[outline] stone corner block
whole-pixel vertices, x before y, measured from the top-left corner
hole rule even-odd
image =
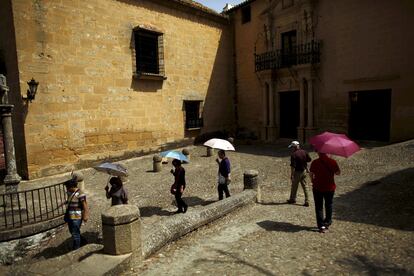
[[[105,225],[118,225],[130,223],[140,218],[140,214],[139,209],[137,206],[133,205],[115,205],[117,206],[113,206],[107,210],[102,213],[102,223]]]

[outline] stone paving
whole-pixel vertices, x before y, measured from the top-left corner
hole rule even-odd
[[[347,159],[337,158],[343,174],[337,178],[338,187],[335,199],[334,224],[328,233],[322,234],[313,231],[315,224],[313,204],[308,208],[298,205],[284,205],[289,193],[289,152],[286,146],[290,141],[281,141],[275,145],[239,145],[236,152],[229,152],[233,167],[233,182],[230,189],[233,194],[242,191],[242,174],[245,169],[255,169],[259,171],[261,182],[261,203],[240,210],[194,232],[167,247],[144,262],[135,262],[131,275],[138,272],[148,275],[189,275],[217,273],[222,275],[283,274],[371,274],[375,273],[396,274],[414,274],[413,259],[414,225],[413,221],[414,207],[412,199],[414,195],[414,141],[388,146],[367,146],[362,151]],[[124,161],[131,173],[127,185],[130,195],[130,203],[139,205],[143,221],[143,231],[149,230],[150,224],[171,215],[175,208],[172,204],[173,198],[169,193],[169,187],[173,180],[169,172],[171,164],[164,165],[161,173],[152,173],[152,155]],[[215,157],[206,157],[205,147],[191,147],[191,162],[186,165],[188,187],[184,195],[191,208],[199,208],[217,199],[216,182],[217,166],[214,161]],[[104,187],[108,178],[104,173],[85,172],[86,184],[92,218],[82,229],[90,242],[100,242],[101,234],[100,212],[111,205],[104,197]],[[65,227],[54,239],[26,256],[25,261],[49,258],[67,252],[69,248],[70,238]],[[303,199],[300,188],[298,203],[302,203]]]
[[[142,263],[137,263],[126,275],[225,275],[345,275],[355,274],[368,275],[414,275],[414,215],[414,141],[383,147],[366,148],[349,159],[337,158],[343,173],[337,180],[338,187],[334,203],[334,223],[327,234],[316,233],[313,204],[308,208],[299,205],[289,205],[284,203],[288,195],[286,166],[287,158],[282,156],[284,152],[269,150],[270,147],[248,147],[246,151],[239,149],[241,167],[256,164],[262,174],[262,203],[241,209],[216,222],[204,227],[173,243]],[[253,150],[257,152],[263,151],[263,155],[259,154],[249,156],[247,150]]]

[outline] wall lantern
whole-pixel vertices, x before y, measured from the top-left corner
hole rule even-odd
[[[35,99],[35,97],[39,83],[40,82],[36,82],[33,78],[28,82],[27,82],[29,89],[27,91],[27,97],[23,97],[24,100],[27,100],[31,102]]]

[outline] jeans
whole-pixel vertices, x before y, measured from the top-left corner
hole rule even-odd
[[[175,198],[177,203],[178,210],[183,211],[184,211],[184,208],[187,208],[187,205],[182,198],[182,193],[179,193],[181,192],[177,190],[175,194]]]
[[[71,232],[73,243],[73,247],[72,245],[73,250],[80,248],[81,242],[80,228],[82,223],[82,220],[80,219],[70,219],[68,222],[68,226],[70,234]]]
[[[230,193],[228,187],[228,185],[226,184],[218,184],[218,190],[219,200],[222,200],[223,198],[223,192],[224,192],[226,196],[227,197],[225,198],[230,197]]]
[[[315,208],[317,224],[318,228],[320,228],[323,226],[329,226],[332,222],[332,215],[333,203],[334,191],[326,192],[321,192],[314,189],[313,188],[313,193],[315,205]],[[325,219],[323,210],[324,200],[325,202]]]
[[[297,192],[299,183],[299,181],[303,189],[305,198],[305,203],[308,203],[309,201],[307,186],[306,181],[306,175],[305,171],[301,172],[299,171],[295,171],[294,174],[291,187],[290,200],[292,201],[296,201]]]

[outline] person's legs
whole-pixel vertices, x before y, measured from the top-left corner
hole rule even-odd
[[[320,229],[322,228],[323,224],[323,194],[314,189],[313,190],[313,194],[315,205],[315,210],[317,223],[317,227]]]
[[[227,184],[223,184],[223,189],[226,196],[226,198],[230,197],[230,191],[229,193],[228,185]]]
[[[307,186],[306,179],[306,175],[304,171],[301,175],[300,180],[301,185],[304,192],[305,202],[305,206],[309,206],[309,199]]]
[[[183,207],[184,209],[185,204],[181,197],[183,195],[177,190],[175,194],[176,204],[177,202],[177,208],[178,208],[177,212],[183,212]]]
[[[296,172],[295,170],[293,179],[292,181],[290,197],[288,201],[290,203],[295,203],[296,201],[297,191],[300,179],[300,172]]]
[[[224,189],[223,184],[218,184],[218,190],[219,200],[222,200],[223,199],[223,195]]]
[[[332,220],[333,204],[334,191],[330,192],[326,192],[324,193],[325,207],[326,216],[325,217],[324,224],[327,228],[328,227],[332,224]]]
[[[73,244],[72,249],[73,247],[73,250],[80,248],[81,240],[80,229],[82,221],[83,220],[78,219],[74,220],[70,219],[68,222],[68,224],[69,230],[72,236]]]

